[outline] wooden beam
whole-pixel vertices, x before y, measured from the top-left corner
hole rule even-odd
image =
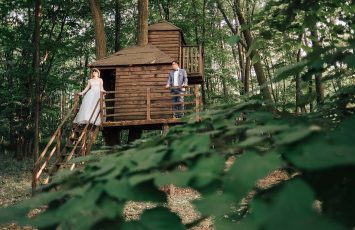
[[[146,106],[147,110],[146,112],[147,120],[151,120],[151,99],[150,88],[147,88],[147,108]]]

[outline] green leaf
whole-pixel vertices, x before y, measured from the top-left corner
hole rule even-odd
[[[352,55],[349,55],[344,58],[344,62],[350,67],[348,68],[353,68],[354,70],[355,66],[355,54],[350,54]]]
[[[57,209],[50,209],[43,213],[31,219],[31,225],[41,228],[47,227],[59,224],[63,226],[74,227],[74,225],[76,229],[88,229],[103,217],[100,215],[95,215],[96,210],[97,208],[96,203],[102,193],[103,189],[101,184],[97,184],[91,188],[84,196],[76,197],[66,200],[64,204]],[[84,221],[88,219],[89,221]]]
[[[353,132],[355,125],[355,118],[351,118],[343,122],[337,130],[332,133],[327,137],[325,133],[320,133],[313,138],[309,138],[300,145],[289,150],[290,151],[285,152],[285,156],[294,164],[299,167],[303,169],[321,169],[338,166],[345,165],[355,165],[354,143]]]
[[[222,172],[223,172],[225,165],[225,161],[223,157],[219,155],[216,154],[208,157],[204,157],[198,161],[196,165],[191,169],[191,174],[192,172],[195,176],[193,177],[192,186],[196,188],[200,188],[206,186],[213,181],[220,178]]]
[[[210,149],[210,139],[209,135],[203,134],[195,134],[194,136],[190,135],[189,136],[185,136],[174,141],[171,146],[171,150],[172,148],[173,150],[171,158],[171,161],[178,161],[185,160],[191,158],[192,158],[198,155],[207,153]]]
[[[132,186],[134,186],[143,182],[150,181],[148,180],[153,180],[154,178],[159,177],[160,173],[138,173],[140,174],[135,174],[129,177],[129,184]]]
[[[155,184],[160,187],[161,186],[170,184],[174,184],[175,186],[182,187],[186,187],[190,184],[189,183],[193,176],[193,173],[186,171],[185,172],[179,171],[175,171],[171,172],[168,172],[155,177]]]
[[[251,65],[253,65],[261,60],[261,58],[259,54],[255,54],[257,55],[254,55],[251,61]]]
[[[22,225],[30,224],[30,220],[26,216],[29,211],[55,201],[62,199],[67,194],[62,191],[58,191],[56,192],[46,193],[40,194],[33,198],[29,200],[26,200],[16,205],[5,208],[0,208],[0,223],[7,223],[14,222],[18,223]]]
[[[228,172],[225,178],[225,191],[234,196],[236,201],[238,202],[250,192],[256,184],[258,180],[265,177],[274,170],[281,167],[282,162],[278,154],[274,153],[269,153],[263,156],[257,154],[252,152],[248,152],[235,159],[234,163]]]
[[[260,45],[259,41],[255,39],[249,48],[247,53],[246,54],[247,57],[249,57],[252,52],[253,51],[259,48],[260,46]]]
[[[131,155],[130,159],[137,164],[136,166],[131,168],[132,171],[139,171],[157,167],[164,157],[166,153],[165,151],[167,147],[159,145],[154,147],[146,148],[139,150],[135,152]]]
[[[282,229],[297,230],[301,229],[308,230],[341,230],[345,228],[337,223],[318,214],[314,211],[312,206],[315,199],[314,194],[308,185],[301,180],[297,179],[296,180],[288,181],[280,191],[276,193],[274,193],[264,201],[260,198],[255,199],[252,203],[251,208],[251,215],[247,217],[247,222],[254,221],[254,223],[258,223],[258,229]],[[243,227],[243,221],[239,224]],[[237,224],[236,228],[238,228]]]
[[[158,207],[156,208],[150,209],[144,212],[141,217],[139,221],[129,222],[123,224],[122,229],[123,230],[134,230],[138,229],[151,230],[184,230],[185,228],[181,221],[180,217],[173,213],[167,208],[162,207]]]
[[[257,127],[250,129],[249,128],[246,132],[247,135],[260,135],[264,134],[273,133],[281,131],[286,130],[289,128],[289,125],[284,124],[272,125],[271,124],[269,125],[257,126]]]
[[[235,197],[229,194],[212,194],[197,200],[193,201],[193,203],[201,214],[207,216],[211,216],[219,217],[227,214],[231,212],[232,211],[232,207],[236,207]]]
[[[162,202],[166,202],[166,194],[158,189],[154,186],[153,181],[147,181],[143,183],[133,186],[129,183],[128,179],[123,179],[121,180],[113,180],[109,181],[105,184],[104,189],[109,195],[123,201],[124,200],[141,201]]]
[[[254,146],[259,143],[263,141],[268,137],[264,136],[252,136],[250,137],[249,137],[245,140],[237,144],[237,146],[244,148]]]
[[[233,46],[239,42],[240,40],[240,36],[236,35],[234,35],[230,36],[227,40],[227,43],[232,46]]]
[[[320,127],[316,126],[304,127],[300,126],[293,129],[287,130],[286,131],[281,133],[277,136],[274,137],[276,143],[280,145],[285,144],[289,144],[297,142],[302,140],[313,133],[320,130]]]
[[[287,78],[290,76],[292,76],[302,71],[310,62],[309,60],[304,60],[293,64],[291,64],[277,70],[275,78],[274,77],[273,82],[277,82]]]

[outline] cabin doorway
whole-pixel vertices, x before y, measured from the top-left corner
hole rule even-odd
[[[104,69],[99,71],[101,71],[101,77],[103,81],[103,86],[106,91],[115,91],[115,85],[116,73],[115,69]],[[114,101],[107,101],[106,104],[106,108],[109,107],[114,107]],[[104,97],[106,97],[106,99],[114,99],[114,94],[108,94]],[[115,112],[111,109],[106,109],[106,113],[107,115],[112,114]],[[114,117],[110,116],[109,115],[106,119],[106,121],[113,121]]]

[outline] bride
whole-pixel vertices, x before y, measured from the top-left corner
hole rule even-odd
[[[76,116],[73,122],[80,125],[81,124],[86,124],[88,123],[96,125],[100,125],[102,121],[101,122],[101,118],[98,114],[100,109],[99,103],[97,106],[97,104],[100,99],[100,93],[102,92],[106,92],[103,87],[103,82],[101,78],[100,77],[100,72],[97,68],[93,68],[91,72],[91,78],[88,82],[87,86],[86,87],[83,91],[78,93],[80,96],[84,95],[79,111]],[[96,106],[96,111],[95,109]]]

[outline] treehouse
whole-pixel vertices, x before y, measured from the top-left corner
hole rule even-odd
[[[196,119],[199,119],[198,114],[201,107],[201,86],[203,82],[203,50],[201,46],[190,46],[186,45],[181,29],[167,22],[162,22],[149,26],[148,32],[148,45],[142,46],[132,46],[90,64],[91,69],[95,67],[99,69],[104,83],[104,87],[107,92],[106,95],[101,94],[101,99],[97,102],[96,107],[100,107],[100,111],[96,118],[91,113],[91,118],[95,120],[100,116],[104,122],[99,127],[88,124],[81,126],[72,126],[72,121],[77,111],[79,104],[79,97],[75,96],[74,105],[60,124],[39,156],[34,166],[32,186],[34,192],[38,184],[46,184],[55,173],[62,168],[74,168],[77,163],[69,161],[77,156],[84,156],[89,153],[98,133],[102,130],[107,145],[119,144],[119,134],[122,129],[128,129],[132,139],[138,138],[142,130],[167,128],[168,126],[183,123],[182,119],[173,117],[175,111],[171,108],[177,104],[184,104],[179,112],[186,114],[196,111]],[[189,85],[186,89],[183,102],[173,102],[170,90],[165,88],[169,73],[172,69],[171,64],[173,60],[180,61],[180,67],[187,71]]]
[[[201,46],[187,46],[181,29],[168,22],[162,22],[149,26],[148,31],[148,45],[144,46],[134,46],[126,48],[111,55],[93,62],[88,66],[98,68],[101,72],[101,76],[104,82],[104,88],[108,91],[101,106],[104,111],[103,116],[106,121],[103,123],[104,131],[104,135],[107,143],[112,142],[108,139],[117,139],[114,134],[119,129],[129,128],[131,133],[135,130],[150,129],[158,129],[170,124],[176,124],[181,123],[181,119],[173,118],[173,107],[172,96],[169,90],[165,88],[169,72],[172,70],[171,63],[174,59],[180,62],[180,68],[184,68],[187,72],[189,85],[184,96],[184,109],[183,113],[196,112],[201,106],[201,100],[200,93],[204,70],[203,61],[203,50]]]

